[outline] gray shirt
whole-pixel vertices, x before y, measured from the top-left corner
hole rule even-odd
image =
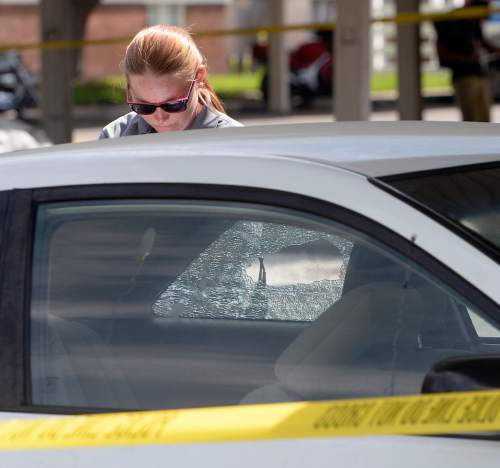
[[[120,137],[124,136],[148,134],[149,133],[157,133],[141,116],[134,112],[130,112],[118,118],[104,127],[100,134],[99,139]],[[223,113],[210,109],[205,106],[192,123],[188,129],[218,128],[233,127],[240,127],[242,124]]]

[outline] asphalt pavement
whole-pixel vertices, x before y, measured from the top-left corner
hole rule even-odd
[[[261,101],[236,100],[225,102],[228,114],[240,121],[246,126],[297,123],[331,122],[335,119],[330,99],[316,100],[311,108],[305,109],[295,109],[287,115],[278,115],[269,113]],[[124,113],[128,112],[127,105],[117,105],[113,106],[85,106],[75,108],[73,113],[74,121],[73,142],[91,141],[97,139],[102,127]],[[424,105],[423,120],[430,121],[460,121],[460,115],[450,96],[435,96],[431,98],[427,96]],[[372,102],[372,111],[369,120],[378,121],[393,121],[398,120],[398,114],[395,108],[394,96],[378,96]],[[39,111],[35,109],[28,116],[27,122],[17,121],[20,126],[28,123],[35,130],[41,128]],[[492,106],[492,121],[500,124],[500,102]],[[16,121],[9,117],[4,115],[5,124],[14,125]]]
[[[228,114],[240,121],[247,126],[315,122],[330,122],[335,120],[330,102],[325,100],[315,102],[314,107],[307,109],[295,109],[292,113],[285,115],[274,115],[269,113],[260,102],[244,102],[238,101],[226,102]],[[102,127],[119,116],[127,112],[127,106],[117,106],[75,108],[75,129],[73,133],[73,142],[79,142],[93,140],[97,138]],[[430,121],[457,121],[461,120],[459,111],[449,97],[445,96],[431,100],[426,100],[423,115],[423,120]],[[380,99],[373,102],[370,120],[377,121],[393,121],[398,120],[398,114],[395,108],[394,100],[388,99]],[[500,124],[500,103],[492,106],[492,121]]]

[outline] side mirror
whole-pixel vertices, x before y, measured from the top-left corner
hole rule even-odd
[[[473,355],[448,358],[436,363],[426,375],[422,385],[421,393],[434,393],[460,391],[468,391],[500,389],[500,354],[487,354],[483,355]]]

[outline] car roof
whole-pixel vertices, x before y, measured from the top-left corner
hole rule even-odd
[[[480,123],[408,122],[335,122],[330,123],[274,125],[219,129],[209,129],[165,134],[147,135],[84,143],[61,145],[38,149],[9,153],[0,156],[0,174],[14,171],[27,173],[24,187],[44,186],[44,167],[51,171],[56,168],[61,173],[78,170],[78,164],[92,164],[96,171],[112,171],[116,180],[116,170],[126,170],[126,165],[119,166],[116,162],[117,156],[138,159],[153,170],[159,156],[167,158],[171,156],[235,157],[242,156],[262,159],[263,171],[266,167],[266,160],[290,158],[298,162],[315,162],[358,173],[368,177],[377,177],[481,163],[500,161],[500,125]],[[10,185],[0,176],[0,188],[5,189]],[[32,170],[36,166],[36,175]]]

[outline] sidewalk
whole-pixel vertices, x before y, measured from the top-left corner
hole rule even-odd
[[[226,102],[228,113],[246,126],[299,123],[330,122],[335,121],[330,100],[317,101],[313,109],[297,110],[288,115],[273,115],[268,113],[261,103],[250,103]],[[97,139],[100,131],[106,124],[128,111],[127,106],[122,105],[118,106],[106,106],[102,108],[80,108],[75,110],[75,129],[73,135],[73,142],[79,142]],[[453,103],[450,96],[429,96],[425,101],[425,107],[422,120],[433,121],[460,121],[460,113]],[[392,96],[387,96],[387,100],[380,97],[372,104],[373,111],[370,116],[370,120],[377,121],[393,121],[398,120],[398,114],[395,108],[395,102]],[[492,122],[500,122],[500,104],[495,104],[492,109]]]
[[[290,115],[277,115],[269,114],[261,100],[225,100],[227,113],[247,126],[289,123],[324,122],[334,121],[331,99],[321,98],[314,101],[314,107],[310,109],[295,109]],[[128,112],[127,105],[91,106],[79,107],[74,110],[75,129],[73,135],[73,142],[93,140],[97,138],[102,127],[116,118]],[[452,97],[438,90],[424,95],[426,108],[424,115],[424,120],[459,120],[458,112],[453,112]],[[372,95],[372,109],[371,120],[398,120],[395,108],[396,92],[377,92]]]

